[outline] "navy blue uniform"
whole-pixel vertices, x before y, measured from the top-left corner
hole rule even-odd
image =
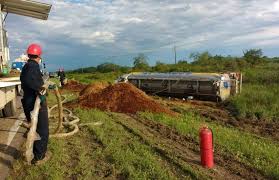
[[[21,82],[22,90],[23,88],[24,94],[22,99],[22,103],[25,115],[28,121],[30,122],[31,120],[30,112],[34,109],[34,106],[36,98],[39,94],[39,92],[43,85],[44,84],[41,72],[40,73],[40,68],[38,63],[33,60],[28,60],[28,61],[24,66],[22,70],[20,78]],[[37,129],[37,133],[40,135],[41,139],[34,142],[34,150],[33,148],[34,158],[37,160],[43,159],[47,150],[48,138],[49,138],[48,117],[48,111],[46,102],[43,102],[39,111]]]
[[[64,86],[64,81],[66,76],[64,72],[65,71],[58,71],[58,75],[60,78],[61,86]]]

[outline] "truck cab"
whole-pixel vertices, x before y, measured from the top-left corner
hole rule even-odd
[[[26,63],[27,62],[14,62],[13,61],[12,66],[11,68],[17,70],[21,72],[23,67]]]

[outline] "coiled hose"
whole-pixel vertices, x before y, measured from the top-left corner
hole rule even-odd
[[[58,90],[58,88],[55,88],[54,90],[57,100],[58,103],[50,108],[49,111],[49,117],[52,118],[55,116],[52,113],[53,110],[57,108],[58,108],[58,116],[59,122],[58,120],[58,125],[54,133],[55,134],[50,134],[50,137],[53,138],[60,138],[74,135],[76,133],[79,131],[79,128],[77,124],[78,122],[79,124],[80,120],[77,116],[73,115],[73,112],[67,108],[63,107],[62,104],[67,100],[66,96],[62,96],[63,98],[63,100],[61,100],[61,96]],[[66,133],[61,133],[61,132],[63,126],[68,128],[72,130],[71,131]]]
[[[55,114],[54,116],[53,110],[57,108],[58,110],[58,124],[53,134],[50,134],[50,138],[61,138],[71,136],[75,134],[80,131],[79,130],[79,126],[84,126],[91,125],[97,126],[102,125],[102,122],[96,122],[81,124],[78,126],[79,121],[81,120],[76,116],[74,115],[72,111],[67,108],[63,107],[62,104],[67,100],[66,96],[61,96],[61,95],[57,87],[54,90],[56,98],[58,103],[50,108],[49,109],[48,114],[49,112],[49,118],[53,118],[56,119]],[[34,141],[40,139],[40,138],[36,131],[37,125],[38,117],[40,106],[40,102],[41,102],[39,97],[37,97],[36,100],[33,111],[31,113],[31,124],[23,123],[22,122],[22,126],[28,129],[29,129],[29,131],[27,135],[26,146],[25,156],[28,164],[31,164],[31,160],[34,158],[33,149]],[[64,127],[71,130],[70,132],[61,132],[63,127]]]

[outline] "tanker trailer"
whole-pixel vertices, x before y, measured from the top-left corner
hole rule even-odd
[[[202,99],[218,101],[223,101],[230,97],[232,91],[231,81],[232,83],[231,77],[229,73],[224,74],[212,73],[199,73],[183,72],[161,73],[154,73],[144,72],[142,73],[132,73],[123,75],[118,78],[117,82],[128,82],[134,85],[138,88],[150,94],[156,95],[176,97],[185,98],[192,97],[196,99]]]

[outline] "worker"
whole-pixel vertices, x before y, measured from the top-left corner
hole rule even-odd
[[[33,150],[34,157],[31,163],[35,165],[42,163],[48,160],[50,155],[47,151],[47,147],[49,136],[48,115],[48,111],[46,99],[46,88],[43,87],[44,83],[40,69],[39,65],[41,61],[42,50],[40,45],[36,44],[32,44],[28,47],[27,52],[29,60],[27,62],[24,66],[20,78],[22,87],[24,94],[22,99],[22,103],[25,115],[28,122],[32,121],[30,113],[34,108],[35,100],[38,95],[41,101],[41,106],[39,112],[38,119],[37,130],[36,130],[40,137],[40,140],[36,140],[34,143]]]
[[[62,88],[65,84],[65,80],[66,76],[64,70],[65,69],[59,68],[58,75],[60,79],[61,86]]]

